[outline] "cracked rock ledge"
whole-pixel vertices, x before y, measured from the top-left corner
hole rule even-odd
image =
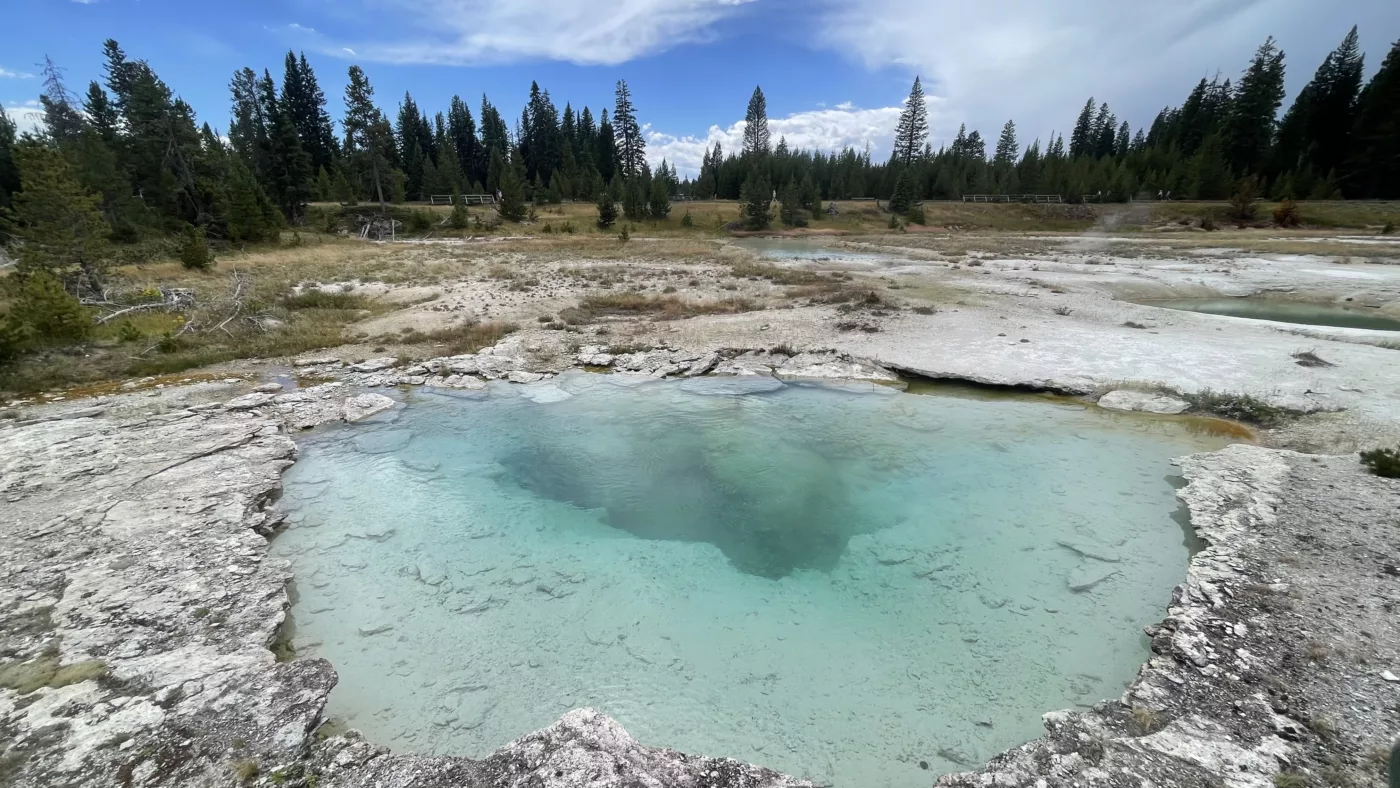
[[[553,725],[505,745],[486,759],[396,755],[367,743],[353,732],[324,739],[315,735],[336,675],[320,658],[278,662],[272,651],[288,607],[288,565],[268,557],[268,540],[279,526],[280,473],[297,458],[289,431],[332,421],[356,421],[397,405],[340,381],[274,395],[270,390],[235,397],[216,386],[174,387],[159,395],[127,394],[50,408],[43,417],[0,423],[0,786],[233,786],[238,784],[447,788],[448,786],[706,786],[711,788],[811,785],[757,766],[639,744],[616,721],[589,709],[573,710]],[[1208,546],[1195,555],[1165,619],[1150,631],[1153,655],[1121,700],[1045,716],[1047,735],[996,757],[981,772],[942,776],[939,786],[1225,785],[1271,786],[1280,770],[1321,768],[1324,755],[1364,752],[1395,726],[1394,690],[1379,677],[1380,666],[1398,664],[1392,608],[1370,609],[1399,601],[1395,566],[1371,565],[1392,533],[1400,488],[1364,475],[1352,457],[1314,457],[1244,445],[1180,460],[1189,485],[1180,491],[1197,533]],[[1300,656],[1308,637],[1332,626],[1363,627],[1372,639],[1367,664]],[[1303,544],[1302,554],[1343,538],[1356,559],[1344,566],[1333,548],[1324,562],[1279,563],[1279,545],[1322,521],[1329,523],[1323,543]],[[609,359],[615,366],[764,374],[744,357]],[[429,361],[422,374],[446,380],[486,370],[510,380],[520,370],[477,360],[471,373]],[[836,368],[801,361],[800,374],[882,377],[883,369],[861,373],[861,362],[838,358]],[[1391,708],[1369,714],[1346,711],[1358,694],[1391,691]],[[1328,606],[1363,600],[1349,625]],[[382,376],[389,367],[351,371],[355,377]],[[1389,518],[1391,530],[1364,530]],[[189,405],[190,391],[210,401]]]

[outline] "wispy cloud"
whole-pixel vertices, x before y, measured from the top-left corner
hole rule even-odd
[[[1385,51],[1400,23],[1400,4],[1350,0],[1324,4],[1302,0],[1184,0],[1162,3],[1085,0],[1074,4],[1036,0],[989,0],[979,3],[940,0],[823,0],[816,10],[816,44],[873,69],[895,67],[922,74],[926,91],[945,99],[948,113],[989,135],[1013,115],[1024,142],[1055,129],[1065,132],[1090,94],[1136,125],[1147,124],[1164,105],[1179,103],[1197,80],[1218,70],[1237,78],[1257,44],[1274,34],[1289,53],[1290,84],[1295,90],[1355,22],[1360,24],[1364,42]]]
[[[99,2],[99,0],[70,0],[74,3],[85,5],[90,5]]]
[[[834,108],[822,108],[793,114],[783,118],[769,118],[769,130],[774,145],[783,137],[791,148],[817,149],[830,152],[849,147],[859,150],[869,146],[876,157],[888,155],[895,126],[902,108],[897,106],[868,109],[860,109],[847,101]],[[648,140],[647,155],[653,167],[663,160],[675,165],[679,174],[692,176],[698,173],[706,150],[718,142],[726,153],[738,153],[741,148],[746,123],[741,119],[727,127],[711,126],[705,136],[676,136],[648,129],[646,135]]]
[[[343,40],[296,24],[288,27],[290,33],[314,40],[327,54],[356,53],[361,59],[380,62],[467,65],[550,59],[584,65],[612,65],[660,52],[680,44],[712,40],[714,25],[754,0],[618,0],[609,4],[582,0],[364,0],[380,13],[408,24],[403,33],[387,32],[370,40]]]
[[[0,66],[0,78],[19,79],[31,79],[35,77],[32,73],[12,71]]]

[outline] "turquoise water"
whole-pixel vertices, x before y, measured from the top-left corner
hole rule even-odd
[[[1386,316],[1373,309],[1363,309],[1327,304],[1242,298],[1210,298],[1206,299],[1178,299],[1147,301],[1146,305],[1171,309],[1245,318],[1309,325],[1400,331],[1400,319]]]
[[[498,384],[475,398],[416,393],[395,420],[313,433],[285,479],[290,525],[272,548],[296,573],[293,643],[301,656],[325,656],[341,675],[327,713],[400,751],[481,755],[580,706],[598,707],[647,744],[755,762],[836,786],[927,786],[937,773],[962,769],[1040,733],[1040,713],[1118,696],[1149,652],[1141,628],[1160,619],[1188,559],[1168,458],[1222,445],[1189,432],[1183,422],[1108,412],[1053,400],[992,400],[908,394],[874,386],[810,387],[740,379],[666,381],[575,372],[539,385]]]

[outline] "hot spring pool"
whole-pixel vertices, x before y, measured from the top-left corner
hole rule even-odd
[[[294,567],[293,643],[301,656],[325,656],[341,675],[327,713],[377,742],[404,751],[480,756],[576,707],[591,706],[615,717],[643,743],[754,762],[837,786],[918,786],[1040,734],[1040,713],[1119,695],[1148,653],[1141,627],[1160,619],[1189,557],[1168,458],[1222,446],[1224,440],[1191,432],[1188,422],[1125,414],[1049,399],[928,396],[878,388],[781,385],[767,379],[646,380],[631,376],[572,373],[539,385],[496,384],[476,399],[418,392],[393,421],[311,434],[284,480],[290,525],[272,547]]]
[[[1305,325],[1400,331],[1400,319],[1388,316],[1373,309],[1349,307],[1340,305],[1252,298],[1201,298],[1197,299],[1175,299],[1144,301],[1145,305],[1177,310]]]

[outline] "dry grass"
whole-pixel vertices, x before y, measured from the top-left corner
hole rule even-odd
[[[457,355],[474,353],[486,347],[494,345],[506,336],[518,330],[518,325],[511,323],[469,323],[454,327],[428,332],[410,331],[399,336],[382,338],[381,341],[395,343],[445,345],[445,355]]]
[[[613,315],[650,315],[656,319],[667,320],[679,319],[701,315],[738,313],[762,309],[761,305],[747,298],[728,298],[711,301],[687,301],[672,295],[657,296],[631,292],[590,295],[584,298],[578,308],[583,314],[573,313],[565,317],[566,321],[582,318],[584,314],[594,316]]]

